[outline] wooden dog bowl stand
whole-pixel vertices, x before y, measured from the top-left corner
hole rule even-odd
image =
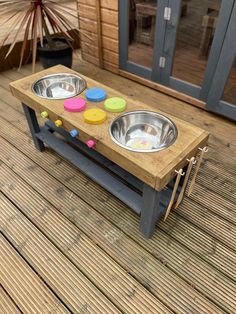
[[[167,115],[176,125],[178,129],[178,137],[174,144],[164,150],[153,153],[140,153],[128,151],[114,143],[110,137],[108,127],[118,114],[107,112],[107,119],[102,125],[90,125],[84,122],[83,113],[73,113],[65,111],[63,106],[64,100],[49,100],[38,97],[32,91],[32,83],[45,75],[60,73],[79,73],[60,65],[42,71],[14,82],[10,83],[12,94],[22,102],[25,114],[35,146],[39,151],[43,151],[47,145],[78,168],[87,176],[113,194],[140,215],[140,230],[144,236],[148,238],[152,236],[155,229],[155,224],[165,213],[171,197],[176,174],[175,170],[187,168],[188,163],[187,159],[197,155],[198,149],[206,145],[209,134],[205,131],[173,116]],[[121,94],[110,88],[79,74],[87,81],[87,87],[103,87],[107,92],[108,98],[116,96],[125,98],[127,102],[126,111],[141,110],[148,110],[164,114],[156,109],[133,100]],[[48,112],[48,119],[44,126],[39,126],[35,111],[39,113],[44,111]],[[104,102],[92,103],[87,101],[87,108],[103,108]],[[72,138],[68,132],[75,128],[79,133],[78,138]],[[95,147],[91,150],[85,143],[89,140],[95,141]],[[62,120],[62,127],[56,127],[54,121]],[[176,197],[177,197],[183,181],[182,177]],[[85,90],[79,97],[85,98]],[[55,133],[61,134],[60,139]]]

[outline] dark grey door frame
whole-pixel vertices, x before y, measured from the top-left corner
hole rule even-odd
[[[119,0],[119,64],[121,69],[132,73],[150,80],[154,80],[160,83],[160,73],[152,69],[159,69],[159,60],[161,56],[163,48],[164,42],[166,21],[164,19],[164,11],[166,6],[168,6],[168,0],[161,0],[158,5],[155,30],[155,35],[153,53],[152,68],[149,68],[128,60],[129,34],[129,0]]]
[[[206,100],[209,92],[210,86],[214,76],[216,70],[216,66],[219,60],[224,40],[227,30],[235,2],[235,0],[222,0],[222,3],[220,13],[218,19],[218,23],[214,38],[212,43],[211,52],[210,50],[207,66],[205,73],[205,75],[200,94],[200,99],[202,100]]]
[[[231,17],[225,37],[220,56],[219,61],[216,68],[210,89],[207,99],[206,108],[209,110],[225,116],[236,121],[236,98],[235,100],[235,104],[231,104],[225,101],[221,100],[224,92],[225,87],[227,83],[231,70],[236,58],[236,41],[235,37],[236,31],[236,4],[235,2],[233,9]]]
[[[129,37],[129,0],[119,0],[119,62],[120,68],[127,71],[138,75],[143,77],[147,79],[151,79],[151,69],[149,69],[140,65],[138,65],[132,62],[128,61],[128,57]]]

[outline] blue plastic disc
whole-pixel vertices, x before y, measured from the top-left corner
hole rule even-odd
[[[106,98],[106,91],[104,89],[100,88],[91,88],[86,91],[86,96],[87,100],[95,102],[99,102],[105,100]]]

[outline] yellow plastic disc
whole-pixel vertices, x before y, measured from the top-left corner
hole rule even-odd
[[[89,124],[99,124],[103,123],[106,119],[107,116],[105,111],[101,109],[94,108],[92,109],[86,110],[83,115],[84,117],[85,122]]]

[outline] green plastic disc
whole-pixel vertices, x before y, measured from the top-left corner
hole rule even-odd
[[[107,99],[104,104],[104,107],[107,111],[112,112],[121,112],[125,110],[126,108],[126,100],[122,98],[118,97],[114,97]]]

